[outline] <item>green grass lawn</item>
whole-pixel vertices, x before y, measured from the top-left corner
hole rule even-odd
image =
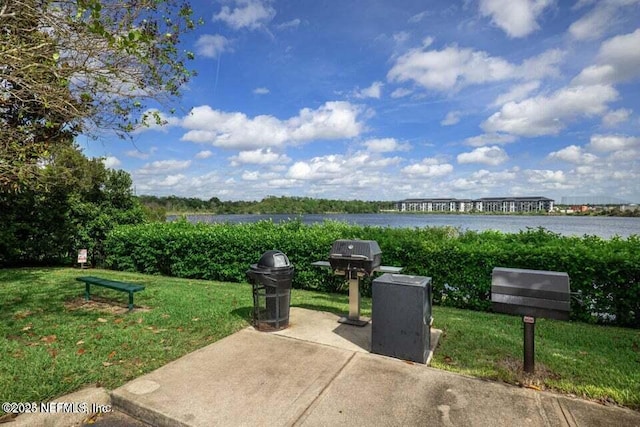
[[[97,270],[57,269],[0,269],[0,397],[5,401],[45,401],[70,392],[88,384],[100,384],[109,390],[181,356],[222,338],[248,325],[252,306],[251,287],[247,284],[233,284]],[[432,363],[433,367],[474,376],[559,391],[640,409],[640,331],[539,319],[536,328],[536,376],[526,376],[520,370],[522,359],[522,327],[521,318],[440,307],[434,307],[434,326],[444,331]],[[83,305],[84,285],[74,278],[87,274],[146,285],[146,290],[135,294],[136,311],[126,314],[127,294],[92,286],[92,295],[99,304]],[[292,305],[323,311],[347,312],[348,296],[293,290]],[[370,316],[370,301],[363,298],[363,313]]]

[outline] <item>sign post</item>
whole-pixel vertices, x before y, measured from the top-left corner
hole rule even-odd
[[[81,249],[78,252],[78,256],[77,261],[80,265],[82,270],[85,268],[85,265],[84,265],[87,261],[87,249]]]
[[[524,330],[524,372],[529,373],[534,373],[535,367],[534,357],[535,349],[534,341],[535,335],[535,317],[527,316],[523,316]]]

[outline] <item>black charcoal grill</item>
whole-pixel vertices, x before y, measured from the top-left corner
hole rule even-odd
[[[329,263],[334,272],[339,271],[343,271],[350,279],[353,274],[361,273],[369,277],[381,264],[382,253],[377,242],[370,240],[338,240],[333,243],[329,257]]]
[[[349,315],[341,318],[338,322],[352,325],[365,326],[370,320],[360,317],[360,302],[359,281],[361,277],[372,276],[374,272],[395,273],[401,273],[402,267],[381,266],[382,252],[377,242],[372,240],[350,240],[340,239],[333,243],[329,256],[329,261],[318,261],[311,264],[315,266],[331,268],[336,275],[344,276],[348,279],[349,287]]]

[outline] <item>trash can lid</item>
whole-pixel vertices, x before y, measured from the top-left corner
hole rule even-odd
[[[260,268],[271,268],[269,269],[278,268],[287,268],[291,266],[291,264],[288,258],[285,254],[280,251],[275,250],[271,250],[264,253],[260,259],[257,265]]]

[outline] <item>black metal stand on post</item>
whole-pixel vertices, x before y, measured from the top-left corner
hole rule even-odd
[[[534,342],[535,340],[535,317],[527,316],[523,316],[524,332],[524,372],[529,373],[534,373],[535,369],[535,360],[534,362],[535,346]]]
[[[524,333],[524,363],[523,370],[527,373],[534,373],[534,356],[535,318],[545,318],[561,320],[569,320],[571,307],[570,296],[569,275],[565,272],[561,272],[494,267],[492,274],[491,293],[492,309],[496,312],[522,316]]]

